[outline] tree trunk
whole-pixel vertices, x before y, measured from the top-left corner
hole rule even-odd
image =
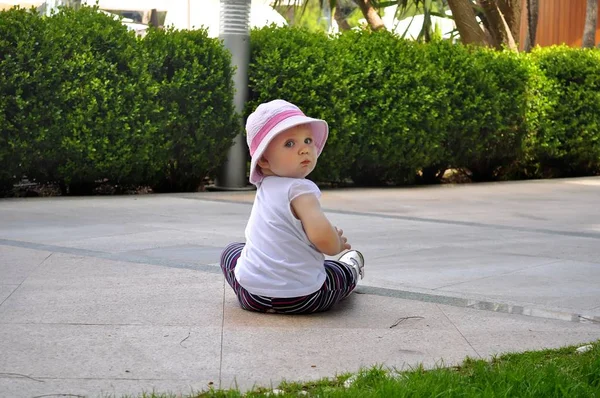
[[[372,30],[377,31],[375,30],[385,29],[385,26],[381,18],[377,12],[373,7],[370,0],[353,0],[359,7],[362,13],[365,17],[368,23]]]
[[[598,0],[587,0],[587,4],[585,25],[583,35],[582,48],[595,48],[595,36],[597,27],[598,7]]]
[[[492,45],[498,49],[501,49],[503,45],[509,46],[507,47],[516,52],[518,49],[513,34],[508,24],[505,16],[500,7],[498,2],[494,0],[479,0],[479,3],[483,10],[489,25],[490,33],[493,39]],[[514,18],[514,12],[510,11],[511,18]],[[504,0],[504,6],[508,8],[508,4]]]
[[[499,0],[498,3],[499,8],[502,13],[511,32],[514,39],[518,42],[518,38],[520,37],[521,19],[521,0]]]
[[[461,42],[464,44],[472,44],[484,46],[488,44],[486,40],[484,32],[479,25],[476,19],[472,4],[470,0],[448,0],[448,5],[452,12],[453,17],[461,38]]]
[[[536,34],[537,30],[538,16],[539,5],[538,4],[538,0],[527,0],[527,15],[528,25],[524,47],[525,52],[530,52],[535,45]]]
[[[335,8],[334,17],[335,21],[337,22],[338,26],[341,31],[347,31],[351,30],[351,27],[341,11],[341,9],[338,4]]]

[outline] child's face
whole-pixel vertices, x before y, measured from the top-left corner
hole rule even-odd
[[[309,125],[300,125],[289,129],[281,133],[272,140],[269,144],[258,164],[266,175],[271,174],[283,177],[300,178],[306,177],[316,167],[317,153],[317,149],[315,145],[312,130]]]

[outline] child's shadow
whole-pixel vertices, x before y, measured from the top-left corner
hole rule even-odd
[[[263,327],[286,328],[349,328],[388,329],[398,318],[407,317],[412,318],[405,326],[411,328],[417,325],[408,325],[415,323],[421,323],[411,320],[417,315],[422,315],[422,311],[418,310],[419,314],[413,313],[415,309],[399,304],[398,299],[389,297],[383,297],[365,294],[353,293],[338,303],[329,310],[322,312],[307,314],[293,314],[263,313],[244,310],[240,306],[235,295],[232,291],[226,293],[226,297],[224,309],[224,324],[228,327]]]

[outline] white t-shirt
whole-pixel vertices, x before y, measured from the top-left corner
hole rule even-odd
[[[308,295],[320,289],[326,278],[324,266],[324,255],[316,249],[309,240],[300,221],[294,215],[291,208],[291,200],[303,194],[311,193],[320,198],[320,190],[311,180],[268,176],[262,182],[258,188],[251,214],[245,232],[246,244],[236,265],[235,274],[237,281],[250,293],[269,297],[284,298]]]

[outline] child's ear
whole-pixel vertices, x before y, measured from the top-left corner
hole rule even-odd
[[[263,156],[261,156],[257,162],[258,166],[262,168],[268,168],[269,164],[267,159]]]

